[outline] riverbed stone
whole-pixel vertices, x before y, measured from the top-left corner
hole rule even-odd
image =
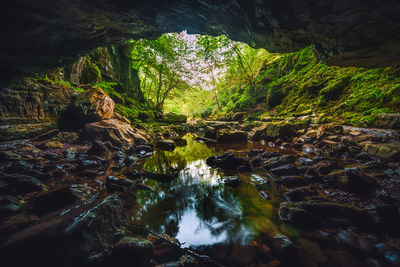
[[[127,236],[118,241],[115,245],[113,249],[112,255],[112,259],[110,262],[114,265],[119,266],[123,266],[129,262],[135,263],[135,265],[140,266],[150,265],[151,259],[153,255],[153,251],[154,249],[153,244],[149,241],[143,238],[133,237]]]
[[[234,143],[247,142],[248,134],[247,132],[243,131],[239,131],[237,130],[233,131],[225,129],[217,131],[216,138],[218,143]]]
[[[25,194],[33,192],[42,191],[46,189],[45,184],[39,180],[31,176],[25,175],[13,174],[15,175],[8,175],[0,176],[0,193],[5,194]]]
[[[163,140],[158,140],[157,143],[157,147],[164,150],[173,151],[176,147],[176,145],[174,141],[173,140],[161,139]]]
[[[89,203],[74,207],[62,213],[53,213],[44,217],[36,224],[22,231],[11,236],[4,244],[0,252],[3,262],[8,262],[10,267],[23,266],[84,266],[91,264],[98,263],[102,261],[107,250],[109,251],[124,232],[125,214],[121,203],[117,195],[111,195],[102,200],[96,199]]]

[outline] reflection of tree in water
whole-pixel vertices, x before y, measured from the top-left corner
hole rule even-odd
[[[166,233],[172,236],[176,236],[180,230],[179,225],[184,215],[193,211],[197,216],[193,227],[199,227],[192,232],[207,230],[215,237],[226,235],[229,242],[246,241],[252,233],[246,222],[241,205],[241,198],[234,189],[222,185],[217,181],[220,177],[219,173],[205,164],[205,158],[215,154],[212,148],[188,138],[188,146],[178,148],[172,152],[159,152],[151,158],[147,159],[144,165],[146,170],[156,172],[172,172],[179,171],[179,178],[168,184],[163,184],[153,181],[147,181],[147,184],[154,188],[155,192],[142,191],[138,192],[138,202],[141,208],[135,221],[139,224],[159,233]]]

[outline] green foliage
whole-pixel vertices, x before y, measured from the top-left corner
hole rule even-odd
[[[256,79],[255,84],[258,93],[254,97],[246,90],[241,92],[242,85],[234,86],[220,94],[221,98],[226,98],[227,110],[237,111],[238,106],[251,113],[254,107],[254,102],[260,105],[265,111],[269,110],[277,116],[289,116],[311,110],[318,114],[330,114],[329,118],[321,115],[321,121],[338,121],[342,120],[353,125],[369,126],[378,113],[396,112],[400,111],[399,103],[400,99],[400,71],[397,67],[374,69],[330,67],[321,63],[314,57],[312,48],[308,47],[298,52],[275,57],[265,63]],[[256,101],[243,101],[243,96]],[[247,102],[247,106],[243,107]]]

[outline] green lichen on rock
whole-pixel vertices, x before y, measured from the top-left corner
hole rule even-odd
[[[101,82],[101,73],[97,65],[93,63],[93,62],[90,57],[87,57],[83,68],[82,70],[82,74],[80,79],[80,83],[83,84],[94,84],[99,82],[100,80]]]

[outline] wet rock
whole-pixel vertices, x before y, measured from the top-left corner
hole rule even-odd
[[[175,142],[176,146],[181,147],[183,147],[187,146],[187,140],[183,138],[179,137],[177,137],[172,140]]]
[[[343,126],[339,125],[331,124],[324,124],[317,129],[316,136],[317,139],[324,138],[322,137],[333,135],[338,135],[343,134]]]
[[[178,173],[171,174],[167,174],[155,173],[149,172],[143,175],[145,176],[143,177],[159,181],[165,183],[170,183],[170,182],[178,177]]]
[[[376,227],[374,220],[371,216],[367,211],[357,207],[349,205],[315,200],[311,200],[309,201],[302,201],[295,204],[298,208],[304,209],[312,213],[323,220],[338,219],[346,219],[349,223],[353,225],[358,226],[364,229],[371,229]]]
[[[43,141],[51,139],[57,135],[61,133],[60,132],[58,129],[54,129],[33,138],[32,137],[32,141]]]
[[[41,191],[45,190],[46,187],[42,182],[35,178],[30,176],[24,175],[20,175],[16,174],[14,175],[9,175],[1,176],[0,179],[0,193],[9,195],[12,194],[25,194],[33,192]]]
[[[176,146],[175,142],[171,140],[167,140],[163,139],[164,140],[158,140],[157,143],[157,147],[164,150],[173,151],[176,147]]]
[[[347,169],[329,174],[328,179],[332,182],[338,187],[346,191],[361,194],[366,194],[373,190],[377,185],[376,181],[371,177],[367,175],[360,172],[357,168],[353,169],[348,167]]]
[[[217,132],[217,138],[216,138],[218,143],[234,143],[247,142],[248,134],[247,132],[241,131],[232,131],[224,129]]]
[[[288,164],[292,164],[296,161],[296,157],[294,156],[288,155],[284,155],[282,156],[276,157],[272,157],[268,159],[265,163],[264,168],[266,169],[275,168],[279,166]]]
[[[400,142],[386,143],[374,143],[368,142],[364,144],[363,148],[368,154],[381,158],[390,158],[399,154],[400,152]]]
[[[136,129],[133,129],[131,125],[116,119],[109,119],[97,122],[86,124],[79,134],[79,138],[81,142],[87,141],[91,142],[98,141],[109,141],[115,146],[122,146],[122,144],[144,144],[148,142],[148,136]]]
[[[69,186],[62,186],[62,187],[50,190],[51,191],[41,193],[33,197],[28,201],[32,204],[34,211],[38,214],[42,215],[55,210],[66,206],[72,203],[74,200],[72,192]]]
[[[296,166],[293,164],[287,164],[285,165],[284,165],[271,169],[271,173],[275,175],[280,176],[296,175],[298,174],[298,170]]]
[[[45,217],[38,223],[10,237],[3,246],[0,252],[2,258],[4,262],[8,262],[10,266],[83,266],[100,262],[103,258],[106,250],[110,250],[123,232],[124,223],[126,218],[121,203],[116,195],[110,195],[102,201],[96,200],[90,203],[73,208],[62,213]]]
[[[237,171],[242,167],[244,168],[240,169],[245,172],[250,170],[251,166],[250,163],[243,159],[235,156],[232,152],[228,152],[224,154],[219,156],[213,156],[207,159],[206,162],[209,166],[216,168],[220,168],[224,170],[231,171]]]
[[[0,197],[0,219],[13,215],[19,212],[20,212],[22,205],[19,200],[20,199],[10,196],[3,196],[5,197]]]
[[[9,173],[20,173],[28,169],[30,169],[31,165],[25,161],[13,161],[8,167],[4,168],[4,172]]]
[[[106,145],[99,141],[94,141],[91,146],[87,152],[89,155],[104,156],[108,154],[109,152],[109,151]]]
[[[119,266],[123,266],[127,263],[131,262],[138,266],[150,266],[154,248],[152,243],[146,239],[133,237],[128,237],[123,238],[116,243],[113,249],[112,254],[112,258],[109,262],[113,265]]]
[[[100,161],[99,160],[95,160],[83,158],[79,158],[77,161],[78,165],[78,169],[81,171],[89,169],[100,168],[102,165]]]
[[[49,141],[44,143],[39,146],[40,149],[63,149],[63,147],[64,147],[62,143],[57,141]]]
[[[86,90],[79,94],[74,101],[70,103],[69,107],[64,111],[59,120],[59,124],[60,128],[64,131],[76,131],[82,128],[85,124],[99,121],[112,118],[114,114],[115,103],[104,91],[99,88],[95,87],[87,87]]]
[[[363,253],[367,255],[378,255],[378,251],[372,243],[351,230],[344,230],[346,231],[341,231],[337,233],[337,238],[339,242],[339,243],[356,252]]]
[[[304,129],[308,127],[308,123],[304,123],[294,124],[289,122],[283,121],[279,122],[268,122],[264,124],[264,125],[254,129],[254,132],[252,136],[252,140],[257,141],[264,140],[269,141],[275,139],[275,138],[290,137],[294,136],[297,131],[301,129]]]
[[[44,155],[44,158],[51,161],[57,161],[61,160],[62,156],[57,154],[48,154]]]
[[[282,176],[280,179],[281,182],[283,186],[290,187],[296,187],[301,186],[307,183],[306,182],[301,176]]]
[[[241,182],[242,183],[241,179],[237,176],[227,176],[223,178],[223,181],[225,185],[235,188],[239,186],[240,186]]]
[[[288,202],[282,202],[278,211],[279,217],[283,222],[298,228],[305,229],[314,229],[320,227],[322,223],[319,218],[310,212],[295,205],[293,205]]]
[[[316,191],[311,190],[304,188],[296,188],[291,190],[290,190],[284,194],[285,198],[289,201],[301,201],[306,200],[306,197],[314,196],[318,194]]]

